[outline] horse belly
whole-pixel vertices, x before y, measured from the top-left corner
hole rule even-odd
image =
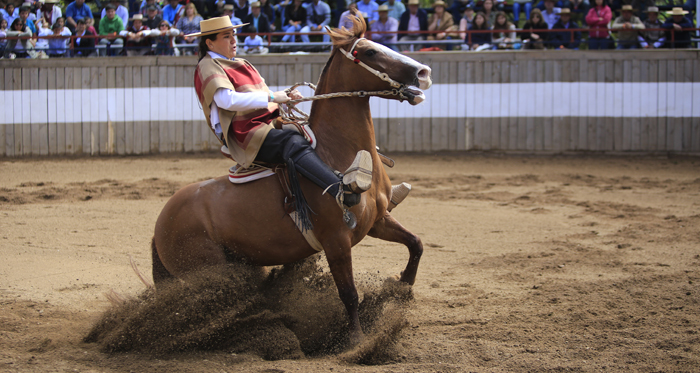
[[[315,253],[306,242],[288,215],[283,212],[282,202],[284,198],[275,179],[270,178],[243,185],[231,185],[224,177],[215,181],[190,185],[177,192],[165,206],[156,224],[155,237],[156,249],[163,265],[171,274],[178,276],[208,266],[224,264],[231,261],[238,261],[258,265],[272,265],[285,264],[297,261]]]

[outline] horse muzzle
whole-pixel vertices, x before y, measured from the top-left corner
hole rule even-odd
[[[416,78],[414,84],[416,88],[412,88],[406,87],[404,94],[408,97],[408,101],[411,105],[415,105],[419,104],[424,101],[426,97],[423,91],[429,89],[432,85],[431,70],[428,66],[422,65],[417,69]]]

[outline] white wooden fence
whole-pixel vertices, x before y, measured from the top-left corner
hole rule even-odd
[[[487,151],[530,153],[584,152],[667,152],[687,154],[700,153],[700,51],[536,51],[475,53],[445,52],[416,53],[411,56],[433,68],[434,85],[427,93],[427,101],[415,107],[396,101],[373,98],[371,104],[378,144],[386,152]],[[198,152],[218,149],[218,143],[207,127],[191,83],[197,59],[190,57],[123,57],[94,59],[0,60],[0,155],[6,157],[75,154],[147,154],[163,152]],[[271,87],[282,89],[301,81],[316,82],[328,57],[327,53],[310,55],[269,55],[250,58]]]

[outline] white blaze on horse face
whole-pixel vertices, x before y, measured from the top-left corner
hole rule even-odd
[[[380,50],[388,56],[407,65],[415,67],[417,73],[416,77],[418,81],[418,87],[422,90],[426,90],[430,88],[432,84],[431,75],[431,70],[428,66],[421,64],[413,59],[395,51],[381,44],[368,40],[365,41],[371,43],[374,48]]]

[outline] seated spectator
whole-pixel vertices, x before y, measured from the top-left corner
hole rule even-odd
[[[526,20],[530,20],[530,14],[533,8],[532,4],[532,0],[513,0],[513,19],[515,23],[519,22],[519,18],[521,9],[524,9],[526,16]]]
[[[469,45],[469,50],[477,51],[488,50],[492,48],[492,33],[470,33],[465,40],[465,44]],[[490,30],[491,28],[485,14],[482,12],[477,12],[474,18],[473,24],[469,30]]]
[[[37,29],[37,33],[33,32],[32,33],[35,37],[33,40],[34,46],[34,50],[38,53],[42,53],[40,52],[47,53],[49,46],[49,40],[44,38],[36,38],[40,33],[43,28],[46,34],[52,34],[51,25],[43,18],[41,18],[36,21],[35,25]],[[57,23],[58,22],[61,18],[57,19]]]
[[[53,25],[51,30],[45,28],[39,29],[39,36],[64,36],[67,38],[57,38],[47,39],[48,43],[48,49],[46,53],[52,58],[63,57],[66,55],[69,48],[69,38],[72,34],[68,28],[63,26],[61,22],[57,22]]]
[[[397,40],[397,34],[395,33],[398,29],[399,24],[396,19],[389,17],[389,7],[385,4],[378,7],[379,19],[372,27],[372,40],[388,47],[395,51],[399,49],[394,45]],[[395,32],[393,33],[375,33],[375,31],[385,32]]]
[[[606,29],[612,17],[612,12],[605,0],[595,0],[595,6],[590,9],[585,19],[590,29],[589,31],[588,46],[589,50],[604,49],[609,49],[609,34],[607,30],[600,30],[602,29]]]
[[[451,39],[453,35],[447,33],[450,31],[456,31],[458,27],[454,26],[454,21],[452,15],[448,12],[445,11],[446,5],[442,0],[438,0],[433,4],[434,12],[428,19],[428,31],[442,31],[435,34],[430,34],[427,36],[427,40],[442,40]]]
[[[571,0],[569,6],[565,6],[567,7],[574,13],[581,14],[585,14],[589,11],[590,5],[590,4],[589,0]],[[561,6],[563,10],[564,6]]]
[[[493,26],[493,30],[501,30],[501,32],[492,34],[492,44],[499,49],[515,49],[516,41],[515,25],[508,20],[504,11],[498,11],[496,17],[496,22]]]
[[[234,6],[231,4],[227,4],[223,6],[222,11],[223,11],[222,16],[226,16],[230,18],[233,26],[234,25],[235,26],[243,24],[242,20],[238,18],[234,15]]]
[[[24,5],[20,8],[19,13],[19,19],[20,19],[25,23],[27,27],[31,29],[33,35],[36,35],[38,33],[36,29],[35,23],[30,19],[30,7]],[[12,22],[8,22],[9,25]]]
[[[461,40],[464,40],[466,36],[466,32],[473,23],[474,11],[473,4],[466,5],[459,25],[460,37]]]
[[[76,30],[75,34],[78,38],[74,39],[73,46],[72,56],[77,57],[84,57],[93,56],[96,54],[95,49],[96,39],[89,37],[83,37],[86,36],[92,36],[96,34],[87,29],[86,19],[84,18],[76,21]]]
[[[38,9],[36,13],[37,21],[43,18],[46,20],[47,24],[52,25],[55,23],[58,18],[62,17],[62,12],[59,6],[53,6],[59,3],[59,0],[44,0],[44,4]]]
[[[269,0],[260,0],[261,7],[261,12],[267,16],[269,23],[271,31],[275,31],[276,29],[275,23],[276,19],[275,9],[273,5],[271,4]],[[330,6],[329,9],[329,14],[330,12]]]
[[[129,14],[128,10],[122,4],[121,6],[120,0],[111,0],[110,3],[115,9],[115,14],[119,17],[123,24],[123,29],[127,29],[126,28],[128,24]],[[106,9],[107,8],[103,9],[101,14],[101,18],[105,18],[106,14]]]
[[[689,13],[680,7],[674,7],[671,12],[666,13],[670,16],[662,26],[662,28],[669,30],[666,34],[666,45],[670,48],[691,48],[691,31],[682,31],[682,29],[693,28],[693,23],[687,18],[684,16]]]
[[[558,32],[552,33],[551,38],[552,39],[551,44],[557,49],[563,50],[564,49],[572,49],[576,50],[579,49],[581,38],[581,32],[579,31],[570,32],[563,32]],[[560,12],[560,18],[553,27],[553,29],[579,29],[580,27],[576,22],[571,20],[571,10],[568,8],[562,8]]]
[[[150,30],[157,29],[159,25],[162,20],[162,17],[158,15],[158,11],[156,7],[154,6],[149,6],[147,10],[147,17],[145,21],[143,22]]]
[[[167,21],[169,25],[175,24],[179,19],[178,15],[181,10],[183,6],[179,2],[178,0],[169,0],[168,4],[163,7],[162,12],[162,16],[163,20]],[[111,0],[114,1],[120,1],[118,0]]]
[[[559,13],[562,8],[555,7],[555,0],[545,0],[544,2],[545,6],[545,10],[542,11],[542,16],[544,21],[548,26],[549,29],[552,29],[553,25],[559,20]]]
[[[357,3],[357,9],[363,16],[366,20],[369,27],[378,20],[379,16],[377,11],[378,9],[378,4],[373,0],[358,0]]]
[[[142,4],[138,12],[145,16],[143,17],[148,17],[148,8],[152,6],[156,8],[157,12],[156,15],[161,16],[162,19],[162,7],[155,1],[157,0],[145,0]]]
[[[231,2],[234,6],[234,13],[233,13],[236,17],[237,18],[242,20],[245,19],[250,12],[250,9],[248,0],[232,0]],[[229,4],[228,0],[226,4]]]
[[[647,49],[654,48],[659,48],[664,45],[665,39],[664,31],[644,31],[637,37],[641,47]],[[658,29],[662,28],[662,23],[658,19],[659,8],[655,6],[650,6],[645,12],[647,13],[647,17],[644,23],[646,29]]]
[[[107,4],[105,17],[100,20],[99,27],[99,34],[102,38],[98,44],[107,47],[99,50],[99,56],[105,56],[110,48],[115,50],[117,55],[120,52],[124,43],[122,39],[119,37],[119,33],[124,30],[123,23],[119,16],[116,15],[116,10],[115,6],[111,4]],[[109,54],[114,56],[115,52],[110,50]]]
[[[400,19],[402,14],[406,11],[406,7],[401,0],[388,0],[385,4],[389,9],[388,16],[393,18],[398,21]],[[454,4],[455,3],[459,3],[461,1],[470,1],[468,0],[455,0]]]
[[[408,0],[408,10],[402,14],[399,24],[399,31],[427,31],[428,27],[428,19],[427,14],[424,10],[419,8],[419,0]],[[425,34],[419,34],[401,34],[398,41],[410,41],[425,40]],[[414,50],[414,45],[401,45],[399,49],[402,51],[410,50]]]
[[[293,4],[286,7],[285,10],[285,18],[288,24],[282,29],[287,33],[297,32],[308,33],[311,29],[306,25],[307,19],[306,9],[302,5],[302,0],[294,0]],[[296,39],[294,35],[286,35],[282,38],[282,42],[294,41]],[[302,41],[306,43],[310,42],[308,35],[301,35]]]
[[[525,30],[534,30],[531,32],[525,32],[521,33],[521,39],[526,49],[544,49],[546,44],[548,44],[551,38],[550,32],[537,32],[541,30],[548,30],[548,25],[544,22],[541,11],[537,8],[532,10],[530,16],[530,20],[525,23],[522,29]]]
[[[31,39],[22,39],[8,40],[4,55],[5,58],[33,58],[35,55],[34,50],[34,45],[32,44]],[[6,37],[32,37],[32,32],[21,19],[15,18],[8,31],[4,33]]]
[[[352,21],[352,17],[358,17],[352,13],[357,14],[357,8],[355,3],[351,2],[348,6],[346,11],[341,14],[339,21],[338,28],[345,28],[351,30],[354,26]]]
[[[145,55],[151,52],[152,41],[150,37],[150,29],[143,24],[143,14],[135,14],[131,20],[132,24],[127,29],[120,32],[120,36],[126,37],[125,48],[127,56],[138,56]]]
[[[180,35],[180,31],[175,28],[171,28],[170,24],[166,20],[162,20],[157,30],[151,30],[150,35],[155,42],[156,46],[154,50],[154,55],[175,55],[174,38],[179,35]]]
[[[257,35],[247,36],[244,42],[243,50],[245,54],[267,54],[270,50],[264,46],[264,42],[261,36]]]
[[[638,40],[639,32],[637,31],[628,31],[631,30],[640,30],[646,28],[642,22],[638,17],[633,15],[633,10],[632,5],[623,5],[621,11],[622,15],[613,22],[612,28],[618,30],[618,44],[617,49],[635,49],[639,48]]]
[[[4,18],[0,18],[0,56],[4,56],[4,52],[8,42],[5,38],[8,30],[8,24],[6,20]]]
[[[197,9],[193,3],[190,3],[185,6],[185,12],[176,25],[176,28],[184,35],[194,34],[201,31],[200,28],[200,23],[203,19],[198,13]],[[199,38],[197,37],[180,36],[177,40],[179,44],[189,44],[195,46],[197,46],[199,42]],[[184,48],[184,54],[189,55],[196,54],[196,48]]]
[[[496,11],[494,9],[494,0],[484,0],[482,4],[482,10],[489,24],[489,25],[493,25],[495,22],[496,15]]]
[[[306,7],[307,15],[307,24],[311,32],[316,32],[323,33],[323,42],[330,42],[330,36],[325,31],[325,27],[329,25],[331,20],[331,10],[329,5],[323,1],[318,0],[314,0]]]
[[[94,18],[89,18],[85,19],[86,26],[88,31],[95,35],[98,35],[98,33],[95,27],[94,26]]]
[[[8,23],[10,26],[14,21],[15,19],[19,17],[19,9],[16,8],[14,3],[12,2],[8,2],[5,6],[5,8],[0,8],[0,18],[5,19]]]
[[[248,24],[242,28],[244,33],[269,33],[272,31],[270,27],[269,21],[266,15],[262,13],[261,8],[261,4],[258,0],[250,4],[251,13],[247,16],[243,22],[243,23]]]
[[[77,24],[77,20],[87,18],[92,18],[93,16],[92,11],[89,6],[85,4],[85,0],[75,0],[66,7],[65,13],[67,26],[74,32]]]

